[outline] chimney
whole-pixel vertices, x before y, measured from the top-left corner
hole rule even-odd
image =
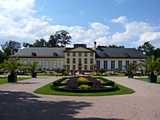
[[[96,50],[96,41],[94,42],[94,46],[93,50]]]

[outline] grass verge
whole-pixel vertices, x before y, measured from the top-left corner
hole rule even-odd
[[[131,94],[135,92],[131,89],[122,85],[117,84],[119,88],[119,90],[106,92],[99,92],[87,93],[83,93],[67,92],[57,91],[53,89],[52,84],[53,83],[50,83],[46,85],[41,87],[34,91],[34,92],[38,94],[53,95],[68,96],[105,96],[118,95]]]
[[[17,79],[18,81],[23,80],[30,79],[32,77],[26,76],[18,76]],[[3,84],[8,83],[7,78],[8,77],[0,77],[0,84]]]
[[[148,76],[139,76],[141,77],[136,77],[135,79],[144,81],[149,82],[151,81],[149,80]],[[160,84],[160,76],[158,76],[157,80],[157,84]]]

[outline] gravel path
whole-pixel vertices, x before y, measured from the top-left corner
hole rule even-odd
[[[33,79],[22,81],[16,84],[10,84],[0,85],[0,120],[59,120],[160,120],[160,84],[153,84],[137,80],[125,78],[126,77],[106,77],[109,79],[117,82],[118,83],[129,87],[136,91],[134,94],[127,95],[111,96],[89,97],[82,97],[60,96],[38,95],[33,93],[34,90],[54,80],[58,79],[58,77],[41,77],[37,79]]]

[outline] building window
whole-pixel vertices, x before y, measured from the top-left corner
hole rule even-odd
[[[115,68],[115,61],[111,61],[111,70],[114,70]]]
[[[77,54],[80,56],[82,56],[82,53],[80,52]]]
[[[70,56],[70,53],[67,53],[67,56]]]
[[[59,56],[58,55],[58,54],[54,52],[53,55],[55,57]]]
[[[38,55],[34,52],[32,52],[32,56],[35,57]]]
[[[88,53],[87,52],[83,55],[86,57],[87,57]]]
[[[68,57],[67,59],[67,63],[69,64],[70,63],[70,59]]]
[[[90,53],[90,56],[93,57],[93,53]]]
[[[76,63],[76,59],[74,57],[73,59],[73,63],[75,64]]]
[[[95,70],[93,69],[94,67],[92,64],[90,67],[90,70]]]
[[[76,68],[76,65],[73,65],[73,70],[77,69]]]
[[[84,69],[87,70],[87,65],[86,66],[85,64]]]
[[[84,61],[85,64],[87,64],[87,58],[85,58]]]
[[[133,61],[133,64],[137,64],[137,61]]]
[[[126,61],[126,70],[128,70],[129,65],[129,61]]]
[[[108,68],[108,61],[104,61],[104,69],[107,70]]]
[[[118,70],[120,70],[121,72],[122,68],[122,61],[118,61]]]
[[[73,52],[73,56],[76,56],[76,54],[77,53]]]
[[[96,62],[97,69],[100,69],[100,61],[99,60],[97,61]]]
[[[70,70],[70,65],[67,65],[66,68],[68,70]]]
[[[93,64],[93,58],[90,59],[90,64]]]
[[[79,65],[83,64],[81,62],[81,58],[79,58],[78,61]]]

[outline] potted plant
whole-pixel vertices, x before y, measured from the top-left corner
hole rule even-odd
[[[29,63],[29,69],[31,72],[32,79],[33,78],[37,78],[37,71],[38,65],[39,63],[34,61],[34,63],[33,61],[30,65]]]
[[[20,67],[24,64],[22,64],[17,60],[19,59],[8,59],[10,60],[6,60],[1,64],[0,65],[1,69],[6,70],[9,72],[8,78],[8,82],[12,82],[13,83],[17,82],[17,70],[21,68]]]
[[[138,68],[138,64],[134,63],[130,63],[127,70],[128,78],[134,78],[134,76]]]
[[[149,75],[149,78],[150,82],[156,83],[157,81],[157,74],[159,70],[160,66],[160,59],[159,58],[155,58],[155,56],[151,55],[153,56],[149,56],[146,60],[143,65],[145,67],[146,71]]]

